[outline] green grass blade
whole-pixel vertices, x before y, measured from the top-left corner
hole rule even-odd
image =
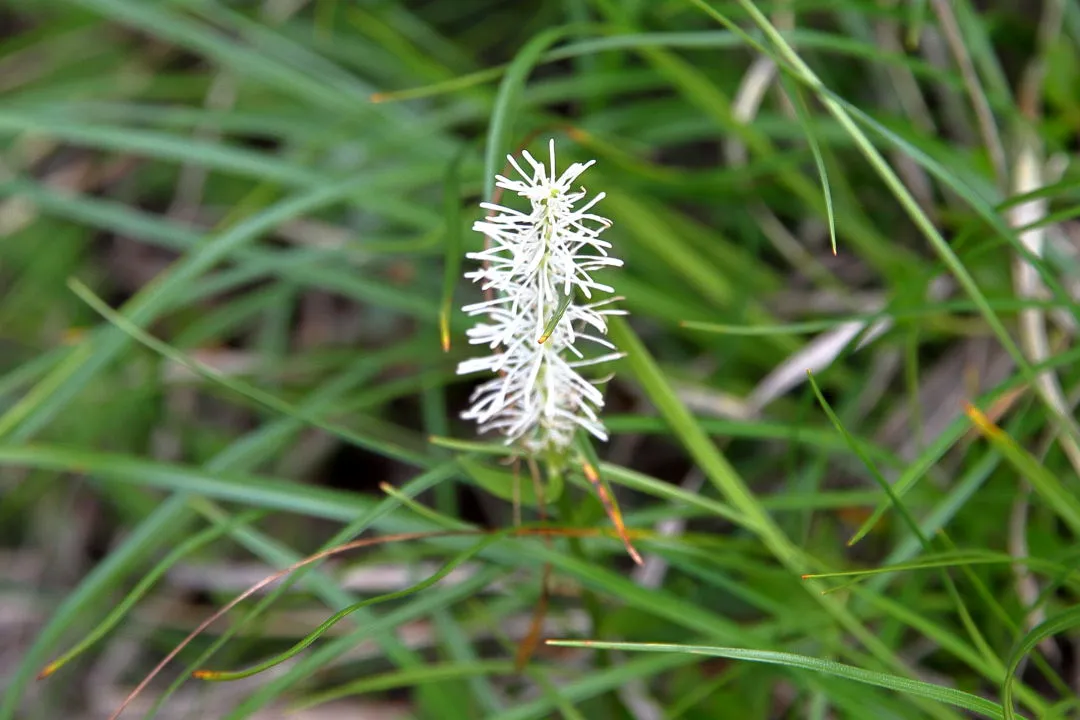
[[[1014,699],[1017,669],[1025,657],[1034,650],[1039,643],[1046,639],[1070,629],[1080,626],[1080,607],[1073,607],[1058,614],[1041,623],[1023,636],[1010,656],[1006,676],[1002,688],[1002,694],[1004,709],[1004,717],[1008,720],[1016,720],[1017,716],[1014,707]]]
[[[527,472],[523,478],[520,472],[497,469],[477,459],[461,457],[459,462],[472,481],[487,492],[508,502],[520,502],[523,506],[536,507],[538,503],[535,486],[529,479]],[[551,503],[559,499],[555,488],[547,487],[542,500],[546,503]]]
[[[428,438],[429,442],[437,447],[483,455],[501,456],[503,457],[517,455],[517,449],[504,443],[469,441],[446,437],[433,436]]]
[[[844,426],[842,422],[824,396],[812,372],[808,370],[807,374],[809,382],[815,396],[832,424],[844,439],[848,446],[870,472],[874,480],[885,493],[893,506],[901,515],[905,523],[926,550],[931,550],[930,543],[921,530],[918,523],[904,505],[891,484],[881,473],[873,462]],[[854,539],[848,543],[853,544]]]
[[[921,560],[885,565],[875,568],[810,574],[815,578],[863,577],[900,572],[908,572],[935,568],[954,567],[977,565],[1024,565],[1041,571],[1052,576],[1062,576],[1062,582],[1080,583],[1080,573],[1074,568],[1060,562],[1034,557],[1026,557],[1018,558],[1008,554],[981,550],[962,550],[941,552],[924,555]]]
[[[684,653],[760,663],[802,670],[808,670],[891,690],[904,694],[950,705],[996,720],[1002,717],[1003,709],[1001,705],[969,693],[925,682],[880,672],[874,672],[828,660],[790,653],[754,650],[728,647],[641,643],[626,643],[591,641],[548,640],[548,644],[553,646],[619,650],[636,652]]]
[[[144,460],[120,454],[99,453],[46,445],[23,445],[19,446],[0,446],[0,465],[39,468],[57,471],[92,474],[108,481],[175,492],[188,492],[224,501],[233,501],[256,507],[289,512],[340,521],[349,521],[370,508],[372,502],[360,495],[263,477],[214,473],[188,467]],[[453,466],[445,468],[446,474],[459,471]]]
[[[817,139],[813,126],[813,121],[807,104],[799,88],[791,83],[786,76],[781,76],[788,96],[792,98],[792,104],[796,111],[799,121],[805,132],[808,143],[812,152],[822,186],[824,198],[832,252],[835,257],[837,253],[837,244],[833,203],[826,166]]]
[[[270,180],[293,187],[310,188],[325,184],[326,178],[319,173],[275,159],[271,156],[225,145],[132,128],[109,127],[59,122],[48,118],[6,111],[0,113],[0,135],[14,135],[32,132],[64,140],[70,143],[91,148],[198,165],[246,177]]]
[[[540,61],[545,64],[562,60],[602,53],[651,48],[665,48],[691,50],[721,50],[738,48],[745,42],[743,37],[727,31],[706,30],[674,32],[624,32],[570,42],[543,54]],[[786,35],[796,45],[805,49],[829,51],[848,57],[863,59],[906,68],[919,77],[932,78],[952,88],[962,88],[962,80],[954,73],[913,57],[897,53],[883,53],[880,48],[843,35],[804,28],[796,28]],[[446,80],[396,91],[377,93],[372,99],[377,102],[402,101],[433,97],[457,92],[499,79],[505,74],[508,65],[499,65]],[[600,26],[596,30],[611,33],[610,29]]]

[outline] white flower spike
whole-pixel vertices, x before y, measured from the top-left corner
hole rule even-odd
[[[571,191],[571,184],[596,161],[573,164],[560,175],[556,175],[554,139],[549,142],[550,166],[545,166],[526,151],[521,154],[532,172],[527,172],[511,155],[507,159],[521,177],[519,181],[496,175],[497,186],[527,199],[532,207],[528,213],[489,203],[480,203],[490,214],[472,227],[490,240],[486,250],[466,256],[483,264],[479,269],[465,273],[465,277],[480,284],[488,299],[462,308],[469,315],[484,318],[467,332],[470,344],[487,345],[493,354],[461,362],[457,373],[491,372],[497,376],[477,386],[463,418],[478,421],[481,431],[496,430],[505,435],[508,443],[520,442],[526,451],[562,453],[569,447],[579,426],[603,441],[607,436],[599,415],[604,399],[598,388],[579,374],[578,369],[622,356],[604,336],[608,330],[605,316],[624,312],[606,307],[612,288],[592,279],[593,271],[622,265],[622,261],[607,254],[611,245],[597,237],[611,222],[589,211],[605,196],[603,192],[576,208],[586,196],[586,190]],[[599,356],[586,357],[576,345],[585,340],[605,349]],[[564,304],[565,311],[553,327],[548,326]],[[579,304],[578,292],[591,302]],[[598,291],[606,297],[594,299]]]

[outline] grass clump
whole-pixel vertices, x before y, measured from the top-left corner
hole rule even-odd
[[[1076,717],[1080,431],[1077,425],[1077,137],[1080,7],[1074,2],[671,1],[447,2],[12,0],[0,14],[0,205],[3,342],[0,371],[0,687],[0,720],[124,716],[254,718],[309,713],[435,718],[1061,718]],[[545,157],[546,137],[557,138],[561,166],[591,160],[589,191],[604,191],[605,238],[625,264],[610,281],[629,317],[610,319],[610,339],[627,357],[605,363],[607,443],[577,444],[563,474],[507,453],[460,418],[475,380],[454,373],[473,352],[459,307],[482,296],[459,277],[484,240],[471,230],[509,153]],[[204,632],[199,624],[261,578],[296,564],[283,583],[259,588]],[[304,558],[360,539],[355,552]]]

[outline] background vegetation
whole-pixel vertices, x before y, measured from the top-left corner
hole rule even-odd
[[[580,471],[546,505],[551,526],[589,529],[582,537],[446,536],[384,544],[337,557],[254,596],[183,649],[129,706],[124,717],[305,718],[843,718],[1078,717],[1078,433],[1076,424],[1080,209],[1080,4],[1073,0],[449,0],[8,0],[0,13],[0,278],[0,689],[0,720],[108,717],[155,664],[216,608],[273,570],[353,537],[515,525],[512,475],[481,447],[430,441],[430,435],[475,441],[474,427],[457,420],[474,380],[454,378],[466,321],[455,308],[476,294],[459,278],[461,253],[482,241],[468,230],[506,154],[556,136],[563,161],[598,159],[586,179],[615,225],[607,234],[627,266],[610,274],[632,315],[612,335],[630,357],[614,365],[606,419],[614,438],[596,451],[647,564],[633,565]],[[373,598],[286,662],[234,683],[190,679],[192,669],[242,669],[286,651],[336,611]],[[537,645],[522,673],[513,664],[543,606],[542,638],[665,645],[586,648]],[[527,480],[519,489],[524,523],[537,520],[535,491]],[[83,650],[37,683],[34,675],[73,646]],[[451,351],[440,352],[439,311],[450,321]],[[435,584],[413,587],[450,562],[453,570]]]

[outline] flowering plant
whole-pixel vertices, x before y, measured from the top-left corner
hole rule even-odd
[[[527,150],[521,154],[531,171],[527,171],[510,155],[507,159],[521,179],[496,176],[497,186],[527,199],[531,208],[527,213],[494,203],[480,203],[490,214],[472,227],[488,239],[484,251],[466,254],[483,265],[464,276],[481,285],[486,299],[462,308],[469,315],[482,319],[467,333],[470,344],[487,345],[492,354],[461,362],[457,373],[491,372],[496,376],[477,386],[463,418],[478,421],[481,431],[495,430],[505,435],[507,443],[519,443],[529,454],[565,455],[579,427],[602,441],[607,437],[599,414],[604,402],[599,388],[580,374],[579,369],[622,356],[606,338],[606,316],[624,312],[610,307],[612,287],[594,280],[592,273],[603,268],[622,266],[622,261],[608,254],[611,245],[598,237],[611,221],[589,211],[605,196],[602,192],[582,204],[587,192],[570,188],[595,161],[571,164],[560,176],[556,172],[554,139],[549,142],[549,166],[537,161]],[[579,347],[584,341],[604,349],[600,355],[587,357]]]

